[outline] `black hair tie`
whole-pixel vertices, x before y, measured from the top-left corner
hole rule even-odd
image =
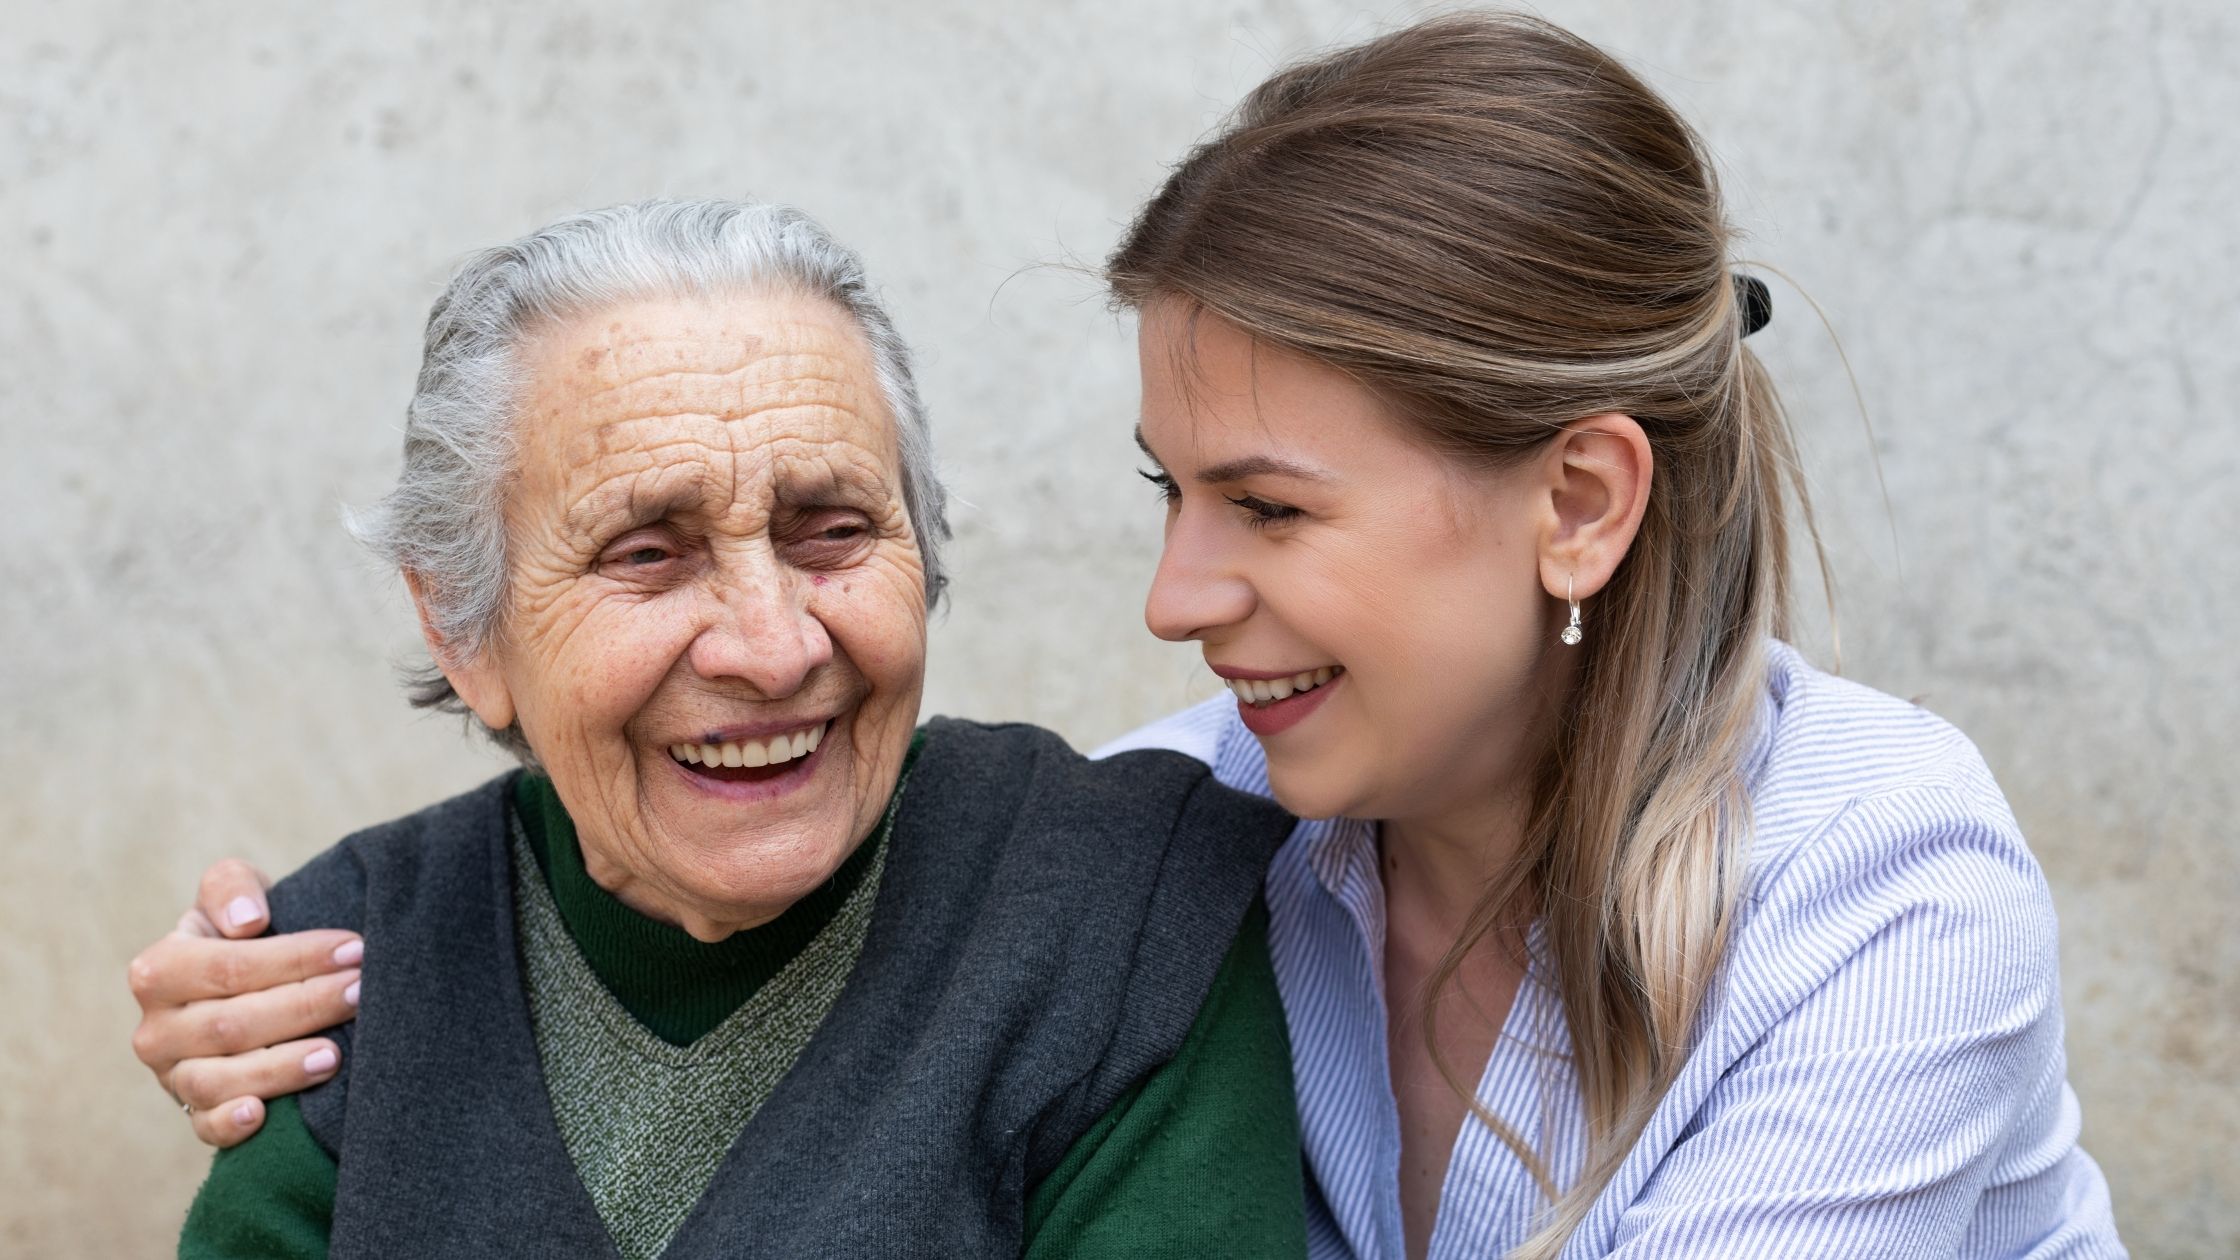
[[[1734,278],[1737,301],[1741,311],[1741,336],[1747,337],[1760,331],[1771,322],[1772,304],[1769,288],[1755,276],[1737,273]]]

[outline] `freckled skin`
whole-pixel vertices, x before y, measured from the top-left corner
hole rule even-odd
[[[499,642],[472,668],[463,693],[487,722],[516,715],[577,826],[592,877],[633,907],[709,941],[767,921],[826,880],[876,825],[894,787],[922,699],[926,618],[923,565],[901,496],[899,454],[867,346],[841,310],[816,298],[760,296],[631,304],[548,330],[528,353],[518,475],[507,506],[513,589]],[[696,789],[667,750],[729,728],[773,722],[804,725],[834,717],[809,782],[771,801],[733,802]]]

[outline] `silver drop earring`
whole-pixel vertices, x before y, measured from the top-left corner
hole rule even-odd
[[[1567,577],[1567,602],[1569,606],[1569,623],[1559,634],[1560,641],[1567,646],[1575,646],[1583,640],[1580,606],[1575,597],[1575,591],[1573,580]]]

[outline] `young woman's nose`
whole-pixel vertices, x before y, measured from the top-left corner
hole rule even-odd
[[[690,664],[699,676],[712,681],[731,679],[745,682],[767,699],[783,699],[797,692],[819,668],[833,660],[834,646],[828,630],[809,607],[807,579],[782,567],[731,576],[710,592],[708,613],[689,651]]]
[[[1187,641],[1244,621],[1255,607],[1255,594],[1248,579],[1210,530],[1201,526],[1188,512],[1180,512],[1170,520],[1162,555],[1148,594],[1145,611],[1146,624],[1156,636],[1169,641]]]

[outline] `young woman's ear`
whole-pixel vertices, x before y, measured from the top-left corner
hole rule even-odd
[[[1642,425],[1626,414],[1608,413],[1586,417],[1567,425],[1542,457],[1540,472],[1547,505],[1540,543],[1540,578],[1545,589],[1556,598],[1589,598],[1605,586],[1634,542],[1647,507],[1653,475],[1653,454]]]
[[[425,587],[417,574],[406,572],[405,578],[429,652],[453,689],[474,715],[492,730],[501,731],[513,726],[516,715],[510,692],[492,652],[485,648],[459,660],[433,622]]]

